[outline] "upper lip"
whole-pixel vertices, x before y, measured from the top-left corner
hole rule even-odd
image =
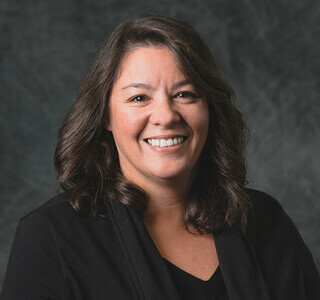
[[[186,135],[180,134],[173,134],[169,135],[162,135],[154,136],[146,138],[145,139],[145,140],[150,139],[168,139],[178,137],[187,137]]]

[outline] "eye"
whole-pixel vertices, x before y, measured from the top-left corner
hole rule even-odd
[[[129,102],[142,102],[147,100],[147,97],[144,95],[138,95],[134,97],[129,100]]]
[[[200,97],[191,92],[187,91],[183,91],[178,93],[174,96],[177,98],[183,98],[196,99]]]

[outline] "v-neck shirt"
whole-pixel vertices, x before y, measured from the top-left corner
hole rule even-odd
[[[173,280],[181,299],[188,300],[194,299],[209,300],[225,300],[229,299],[223,277],[221,269],[219,264],[216,270],[210,278],[206,281],[200,279],[192,275],[181,269],[169,261],[167,259],[163,258],[166,263],[171,274]]]
[[[171,275],[168,267],[159,254],[146,229],[140,214],[116,200],[106,202],[107,217],[83,217],[71,207],[68,194],[59,195],[22,218],[17,229],[9,260],[0,299],[23,299],[27,300],[54,299],[64,300],[71,299],[93,299],[97,300],[112,299],[130,300],[143,299],[161,300],[210,299],[223,299],[223,292],[219,291],[219,280],[225,283],[229,299],[262,300],[297,299],[301,300],[320,299],[320,277],[311,254],[291,220],[276,200],[266,194],[252,190],[247,190],[254,205],[249,215],[247,228],[244,234],[237,228],[215,235],[215,243],[220,266],[222,278],[215,276],[208,282],[203,282],[171,269]],[[203,284],[212,288],[210,296],[204,296],[206,287],[202,288]]]

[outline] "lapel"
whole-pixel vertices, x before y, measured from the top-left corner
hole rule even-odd
[[[133,281],[136,287],[139,299],[150,300],[180,300],[179,296],[167,266],[160,254],[146,228],[140,215],[132,208],[126,206],[120,202],[115,200],[109,202],[113,212],[112,218],[116,232],[120,241]],[[270,300],[260,269],[253,251],[245,240],[239,229],[236,228],[226,233],[218,234],[214,235],[214,239],[220,266],[230,300]]]
[[[132,276],[133,281],[136,287],[139,299],[150,300],[180,300],[179,296],[167,266],[160,254],[146,228],[140,215],[133,209],[124,205],[120,202],[111,200],[110,203],[114,213],[114,221],[115,229],[120,240],[127,263]]]
[[[270,300],[258,263],[253,250],[246,242],[239,228],[234,228],[228,232],[214,235],[214,239],[221,269],[230,300]]]

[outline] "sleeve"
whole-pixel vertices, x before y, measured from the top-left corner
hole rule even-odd
[[[291,230],[291,236],[293,240],[295,251],[296,261],[302,273],[303,277],[304,287],[305,285],[307,299],[320,299],[320,276],[310,251],[303,240],[299,232],[291,219],[286,215],[289,223],[289,227]]]
[[[270,294],[270,299],[288,299],[311,300],[320,299],[320,276],[310,251],[301,236],[296,226],[284,209],[276,199],[265,193],[252,190],[250,193],[254,204],[252,212],[249,219],[248,233],[247,237],[250,245],[254,247],[254,253],[257,259]]]
[[[12,248],[10,254],[1,296],[1,300],[54,300],[58,299],[60,300],[67,299],[62,269],[58,254],[57,247],[54,236],[47,221],[44,216],[37,212],[33,212],[21,220],[17,228]]]

